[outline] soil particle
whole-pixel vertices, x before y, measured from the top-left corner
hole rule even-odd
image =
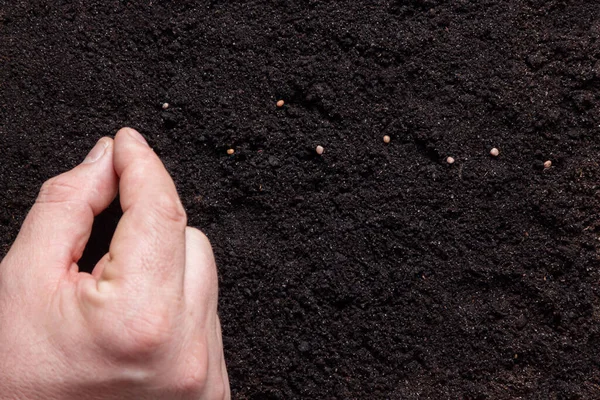
[[[523,329],[527,324],[527,318],[524,316],[526,315],[521,314],[517,319],[515,325],[519,330]]]
[[[310,346],[307,342],[303,341],[301,342],[300,342],[298,346],[298,350],[303,353],[306,353],[310,351]]]
[[[268,161],[271,166],[276,167],[280,166],[281,164],[278,158],[274,156],[269,156],[269,157]]]

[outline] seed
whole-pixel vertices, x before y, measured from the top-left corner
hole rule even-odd
[[[544,162],[544,168],[547,169],[551,167],[552,166],[552,162],[549,160],[548,160]]]
[[[229,155],[233,155],[235,151],[235,150],[231,148],[227,150],[227,154]]]
[[[285,103],[284,100],[279,100],[278,102],[277,100],[276,106],[280,108],[284,106]]]
[[[163,103],[162,105],[162,109],[165,110],[169,108],[169,104],[167,103]]]
[[[447,157],[446,161],[447,161],[448,164],[453,164],[455,161],[456,160],[452,157]]]
[[[384,143],[389,143],[391,139],[390,136],[386,135],[383,138]]]
[[[492,148],[490,151],[490,155],[494,157],[497,157],[499,154],[499,150],[496,148]]]
[[[322,155],[324,151],[324,147],[323,147],[320,145],[319,144],[316,148],[316,152],[318,155]]]

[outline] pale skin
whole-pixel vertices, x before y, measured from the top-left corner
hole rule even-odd
[[[44,184],[12,247],[0,264],[0,399],[21,400],[123,400],[230,399],[229,384],[223,353],[220,322],[217,313],[218,287],[216,266],[210,243],[200,231],[187,226],[187,218],[173,182],[160,160],[137,131],[123,127],[114,138],[102,138],[83,163]],[[91,274],[80,272],[77,264],[89,238],[94,218],[112,202],[118,191],[123,213],[107,254],[98,263]]]

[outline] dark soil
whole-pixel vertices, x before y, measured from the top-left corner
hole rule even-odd
[[[375,0],[371,1],[261,0],[166,1],[0,0],[0,249],[3,255],[16,235],[42,181],[80,162],[96,140],[128,124],[144,133],[175,178],[192,225],[203,229],[213,242],[220,270],[221,304],[225,349],[234,397],[238,399],[596,399],[600,398],[600,136],[600,2],[584,0]],[[498,159],[488,156],[492,146],[501,149]],[[326,148],[321,158],[313,151],[318,143]],[[278,98],[287,101],[282,110],[274,107]],[[393,139],[386,146],[381,139],[386,133]],[[456,164],[446,165],[446,156],[454,156]],[[546,159],[554,166],[543,170]]]

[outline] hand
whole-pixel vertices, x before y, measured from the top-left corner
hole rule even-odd
[[[173,182],[159,159],[139,133],[125,127],[112,139],[102,138],[81,165],[45,183],[14,244],[0,265],[0,399],[54,400],[79,399],[188,399],[192,400],[229,398],[229,385],[223,354],[220,323],[217,314],[217,273],[210,243],[200,231],[187,227],[187,218]],[[118,191],[123,213],[107,254],[98,262],[91,275],[79,271],[77,265],[90,234],[94,218],[113,201]]]

